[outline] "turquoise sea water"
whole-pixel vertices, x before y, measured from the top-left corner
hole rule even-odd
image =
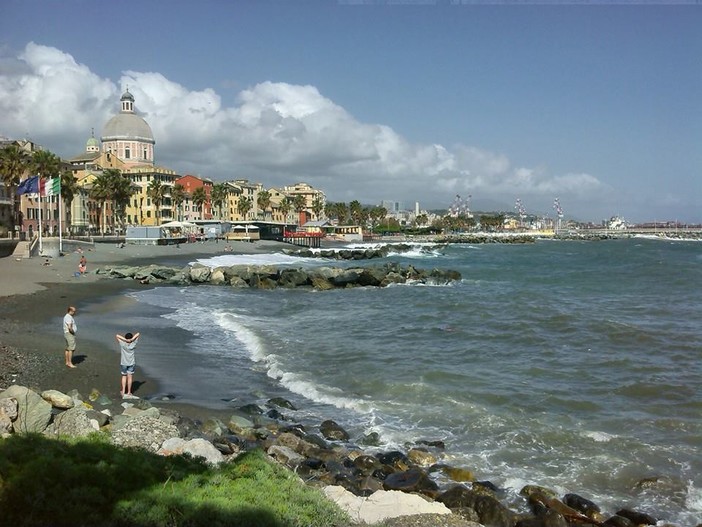
[[[505,502],[519,508],[517,493],[524,484],[541,484],[562,493],[576,492],[600,504],[608,513],[630,506],[681,525],[697,525],[702,517],[702,242],[626,239],[597,242],[541,241],[534,244],[451,245],[436,251],[422,248],[387,258],[426,269],[445,268],[461,271],[463,280],[447,286],[404,285],[380,289],[367,288],[321,292],[297,290],[253,291],[211,286],[161,287],[129,293],[136,303],[109,320],[82,310],[82,325],[94,339],[131,329],[142,332],[138,365],[180,400],[219,410],[283,395],[300,409],[291,416],[312,426],[330,417],[344,426],[356,441],[369,432],[379,432],[385,450],[421,439],[446,441],[446,463],[471,468],[479,479],[488,480],[507,490]],[[252,256],[225,255],[204,262],[215,266],[245,262],[303,265],[335,265],[339,262],[305,260],[276,254]],[[656,483],[638,484],[653,477]]]

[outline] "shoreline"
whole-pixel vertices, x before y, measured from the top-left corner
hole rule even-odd
[[[144,265],[167,262],[184,265],[200,258],[224,254],[225,244],[211,242],[184,244],[179,248],[172,246],[127,246],[120,248],[110,244],[97,244],[83,252],[88,261],[88,273],[75,277],[80,254],[75,252],[49,260],[49,265],[45,265],[46,258],[17,259],[11,256],[0,258],[0,390],[15,384],[30,388],[55,389],[65,393],[74,389],[87,396],[94,388],[117,402],[120,388],[119,355],[114,338],[110,342],[92,341],[81,337],[81,308],[94,304],[109,317],[110,300],[117,300],[129,290],[141,287],[151,289],[154,285],[142,285],[132,280],[119,280],[96,274],[94,270],[108,264]],[[78,329],[77,347],[74,357],[77,368],[69,369],[64,366],[64,342],[59,323],[69,304],[78,307],[76,318]],[[192,419],[227,416],[228,412],[157,399],[150,402],[169,407]],[[288,244],[264,241],[253,244],[232,244],[233,250],[225,254],[246,254],[266,253],[289,248]],[[135,392],[141,397],[148,398],[160,392],[158,382],[141,369],[137,360],[137,371],[134,377]]]

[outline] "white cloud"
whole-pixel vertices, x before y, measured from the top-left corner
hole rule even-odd
[[[269,187],[304,181],[325,191],[330,201],[358,199],[364,203],[376,203],[385,198],[432,207],[447,207],[457,192],[497,200],[510,209],[516,197],[529,197],[545,206],[560,195],[562,202],[590,199],[606,187],[594,176],[587,174],[550,175],[544,170],[513,166],[507,156],[464,145],[449,148],[436,144],[412,144],[388,126],[360,122],[314,87],[264,81],[239,93],[236,106],[225,107],[214,89],[193,91],[154,72],[124,71],[118,84],[100,77],[59,49],[30,43],[19,56],[0,58],[0,135],[31,138],[58,154],[68,158],[81,152],[93,126],[98,138],[106,121],[119,110],[119,96],[127,86],[135,98],[137,111],[150,123],[156,139],[156,162],[182,174],[191,173],[218,180],[240,177],[260,182]]]

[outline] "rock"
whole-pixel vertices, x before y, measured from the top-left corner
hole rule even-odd
[[[203,283],[208,281],[211,275],[211,271],[209,267],[199,264],[195,264],[190,268],[189,277],[192,282],[197,283]]]
[[[446,515],[451,513],[443,504],[428,501],[420,496],[396,491],[378,491],[365,498],[356,496],[340,486],[328,486],[323,489],[324,494],[350,515],[352,520],[356,522],[376,523],[388,518],[418,514],[435,514]]]
[[[425,450],[417,448],[413,448],[408,451],[407,456],[410,461],[415,464],[424,467],[428,467],[436,463],[436,458],[431,454]]]
[[[267,451],[268,454],[279,462],[291,468],[294,468],[301,464],[305,459],[305,457],[295,452],[291,448],[279,445],[272,445]]]
[[[377,455],[378,460],[384,465],[387,465],[391,467],[396,470],[404,471],[410,469],[410,464],[409,460],[406,455],[399,451],[393,451],[385,453],[381,453]]]
[[[212,436],[220,436],[227,432],[227,427],[221,420],[214,418],[208,418],[201,426],[201,430],[205,435]]]
[[[473,490],[469,489],[462,485],[456,485],[437,497],[437,501],[443,503],[452,510],[464,508],[469,508],[475,511],[479,518],[481,524],[492,527],[513,527],[517,519],[517,515],[508,509],[503,505],[493,496],[482,494]]]
[[[216,269],[211,273],[209,281],[212,285],[218,285],[222,284],[226,282],[226,279],[224,273],[221,269]]]
[[[45,401],[35,392],[25,387],[15,385],[0,393],[0,399],[9,398],[15,399],[17,403],[17,416],[13,423],[13,428],[14,432],[19,434],[36,433],[41,433],[46,429],[51,417],[51,404]]]
[[[98,425],[98,427],[102,427],[109,423],[110,416],[103,411],[90,410],[86,410],[86,415],[88,419],[96,421]]]
[[[331,420],[326,420],[320,424],[320,431],[323,437],[328,440],[341,441],[347,441],[350,437],[348,433],[339,425],[335,421]]]
[[[250,437],[253,435],[254,423],[250,420],[242,416],[236,415],[232,415],[227,425],[228,428],[232,433],[242,435],[246,437]]]
[[[166,423],[157,418],[148,416],[143,416],[139,415],[128,420],[119,429],[113,429],[111,440],[114,445],[125,447],[134,447],[143,448],[152,452],[157,452],[165,440],[175,437],[179,437],[178,429],[174,425]]]
[[[291,410],[298,410],[290,401],[281,397],[276,397],[268,400],[267,402],[268,404]]]
[[[13,430],[13,421],[17,418],[18,412],[18,405],[16,400],[12,398],[2,398],[0,401],[0,435],[11,433]]]
[[[41,393],[42,400],[43,399],[52,405],[52,407],[62,409],[66,409],[73,408],[75,404],[72,397],[61,392],[56,390],[46,390]]]
[[[618,511],[617,511],[616,515],[628,519],[637,525],[656,525],[658,521],[654,517],[645,513],[640,512],[627,509],[623,509]]]
[[[216,465],[222,462],[224,458],[222,454],[213,444],[202,438],[197,438],[186,441],[180,438],[174,437],[164,441],[160,449],[156,452],[161,455],[187,454],[193,457],[199,457],[205,459],[206,462],[212,465]]]
[[[89,417],[87,416],[86,409],[81,405],[72,408],[56,416],[52,424],[45,430],[45,435],[53,437],[84,437],[99,429],[98,425],[93,426]]]
[[[603,524],[604,525],[614,527],[636,527],[636,524],[627,518],[621,516],[615,515],[608,518]]]
[[[568,506],[576,510],[590,518],[599,521],[604,521],[604,518],[601,513],[600,507],[593,502],[577,494],[570,493],[563,496],[563,502]]]
[[[435,493],[438,489],[438,485],[434,482],[421,470],[417,468],[413,468],[406,471],[393,473],[387,476],[382,483],[385,490],[396,490],[406,492],[418,492],[428,494]]]

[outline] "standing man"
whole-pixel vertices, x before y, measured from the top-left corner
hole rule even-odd
[[[74,318],[77,309],[73,306],[68,306],[66,314],[63,319],[63,331],[66,344],[65,353],[65,363],[67,367],[72,368],[77,367],[72,363],[73,354],[76,348],[76,340],[75,336],[77,331],[77,327]]]
[[[121,357],[120,361],[121,367],[121,394],[123,399],[139,399],[132,394],[132,386],[133,376],[135,369],[135,348],[140,335],[139,333],[133,334],[127,332],[124,336],[117,334],[116,338],[119,344]]]

